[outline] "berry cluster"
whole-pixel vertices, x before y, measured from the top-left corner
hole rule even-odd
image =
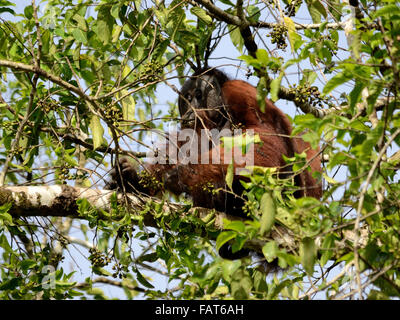
[[[104,120],[109,123],[111,123],[115,126],[117,126],[119,121],[122,121],[123,119],[123,114],[121,109],[115,104],[111,107],[105,108],[104,113]]]
[[[214,192],[215,188],[214,184],[210,182],[206,182],[208,183],[204,184],[201,186],[203,191],[207,192],[211,194]]]
[[[57,110],[60,106],[60,104],[56,101],[51,99],[47,99],[45,100],[39,100],[37,103],[37,107],[41,109],[46,114],[52,111],[53,111]]]
[[[163,73],[163,67],[159,62],[155,61],[150,61],[143,65],[142,69],[137,76],[138,80],[142,82],[144,84],[155,81],[159,79],[159,75]]]
[[[321,96],[319,89],[315,86],[303,85],[296,86],[296,84],[294,87],[290,87],[290,91],[295,94],[294,102],[297,104],[304,104],[306,103],[312,105],[313,107],[317,106],[322,107],[323,105],[323,100]]]
[[[112,270],[114,271],[112,275],[115,279],[116,278],[118,277],[119,279],[126,278],[128,270],[126,266],[122,266],[121,264],[117,263],[112,266]]]
[[[14,150],[12,150],[13,155],[16,156],[21,156],[23,153],[25,149],[26,148],[21,147],[23,146],[18,146],[17,148],[16,146]]]
[[[2,126],[3,130],[12,131],[16,131],[18,128],[20,124],[21,123],[17,120],[12,120],[14,121],[5,121],[1,123],[1,128]],[[28,123],[23,129],[23,134],[26,136],[28,136],[32,134],[32,126],[28,121]]]
[[[146,188],[157,190],[162,188],[163,186],[162,182],[161,182],[154,176],[150,174],[145,170],[143,170],[139,175],[139,183],[141,187]]]
[[[244,207],[243,205],[243,212],[250,216],[255,212],[257,212],[259,205],[257,201],[253,200],[247,200],[245,203]]]
[[[272,38],[271,39],[271,44],[276,44],[278,49],[285,49],[287,46],[286,40],[287,34],[288,31],[286,26],[282,24],[277,24],[273,26],[273,30],[267,35]]]
[[[90,260],[93,266],[98,267],[103,267],[110,263],[111,262],[111,258],[107,257],[104,253],[99,252],[96,248],[90,248],[89,251],[90,255],[88,259]]]
[[[302,0],[292,0],[290,3],[286,4],[285,9],[285,16],[291,17],[294,16],[297,10],[300,6],[302,4]]]
[[[17,126],[18,128],[19,123],[18,120],[15,120],[11,121],[6,121],[2,122],[2,126],[4,130],[14,130]]]
[[[66,184],[66,180],[69,180],[74,178],[72,177],[74,176],[70,175],[69,170],[73,167],[67,164],[63,164],[58,170],[57,174],[58,178],[61,182],[62,184]]]

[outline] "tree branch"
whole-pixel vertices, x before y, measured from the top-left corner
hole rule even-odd
[[[218,7],[208,0],[194,0],[194,2],[206,8],[211,14],[219,19],[219,20],[227,23],[233,25],[240,27],[243,23],[242,19],[235,15],[230,14]],[[278,24],[274,23],[259,21],[257,22],[249,22],[249,26],[259,28],[268,28],[266,29],[272,28]],[[319,29],[323,23],[307,24],[303,24],[295,23],[295,28],[299,30],[312,29]],[[325,25],[327,29],[339,29],[343,28],[344,23],[340,22],[333,23],[329,23]]]
[[[9,186],[0,188],[0,206],[11,203],[12,205],[8,213],[15,217],[66,217],[84,219],[78,212],[77,200],[86,199],[93,208],[97,209],[100,218],[109,219],[109,216],[100,217],[102,211],[109,212],[111,209],[111,197],[114,191],[73,187],[65,185],[55,185],[51,186]],[[164,201],[162,210],[165,214],[181,212],[183,216],[188,215],[195,216],[201,219],[207,218],[210,214],[214,214],[213,225],[209,228],[223,229],[223,219],[236,220],[241,220],[243,219],[210,209],[202,208],[192,208],[187,212],[182,205],[169,203]],[[143,210],[146,204],[150,202],[161,203],[159,199],[142,195],[140,197],[132,194],[127,194],[126,196],[133,214],[139,214],[144,225],[152,227],[158,227],[157,220],[150,210]],[[284,227],[280,226],[276,226],[269,236],[263,241],[251,241],[245,246],[255,251],[261,252],[262,247],[266,241],[275,240],[279,245],[292,249],[296,247],[291,231]],[[117,195],[118,201],[122,201],[125,195],[119,192]]]
[[[98,210],[99,218],[110,219],[110,217],[105,215],[102,218],[102,211],[109,212],[111,209],[111,197],[114,191],[73,187],[65,185],[55,185],[51,186],[27,186],[23,187],[15,186],[0,187],[0,206],[7,204],[12,204],[9,213],[14,217],[68,217],[72,218],[85,219],[85,217],[79,215],[77,203],[78,199],[86,199],[92,207]],[[246,243],[245,247],[261,254],[264,244],[270,241],[276,241],[279,247],[283,248],[290,252],[296,252],[298,249],[298,241],[292,231],[283,225],[275,224],[269,235],[261,240],[251,240]],[[162,211],[167,215],[171,213],[181,212],[182,217],[189,215],[202,219],[207,218],[210,214],[214,214],[214,216],[211,228],[222,230],[224,226],[223,219],[236,220],[242,220],[244,219],[210,209],[197,207],[189,210],[185,210],[185,206],[173,203],[162,201],[163,206]],[[129,201],[130,208],[133,214],[140,215],[140,220],[146,226],[159,228],[156,218],[151,210],[144,210],[145,206],[150,202],[161,204],[161,200],[155,198],[142,195],[138,196],[131,194],[124,195],[121,193],[117,193],[118,200],[122,202],[125,195]],[[356,239],[360,248],[366,245],[368,237],[368,232],[366,228],[359,228],[360,234],[357,238],[351,230],[343,231],[343,239],[337,242],[336,248],[337,252],[336,257],[340,257],[344,250],[349,251],[349,243],[354,243]],[[320,245],[320,240],[317,236],[315,244]],[[135,223],[135,219],[131,220]]]
[[[21,63],[5,60],[0,60],[0,66],[7,67],[16,70],[27,72],[32,72],[47,79],[76,94],[80,97],[87,101],[94,102],[95,99],[87,95],[81,90],[77,87],[46,71],[33,65],[29,65]]]
[[[111,210],[111,197],[114,192],[109,190],[90,189],[63,185],[55,185],[51,186],[9,186],[0,188],[0,206],[9,203],[13,204],[8,212],[13,216],[18,217],[27,217],[31,216],[40,217],[56,217],[85,218],[80,216],[78,211],[77,200],[86,199],[92,207],[101,212],[102,210],[108,212]],[[143,200],[134,195],[127,195],[133,211],[140,211],[143,207]],[[151,214],[146,214],[144,224],[150,226],[156,226],[154,218]],[[166,205],[164,209],[168,212],[172,209],[177,209],[175,205]],[[124,194],[118,194],[118,199],[122,199]]]
[[[112,280],[105,277],[100,277],[90,280],[92,284],[99,283],[107,284],[115,286],[122,288],[126,288],[129,290],[131,290],[139,292],[146,292],[146,289],[126,283],[126,284],[122,281]],[[85,283],[80,283],[75,285],[75,287],[79,289],[83,289],[90,288],[91,284],[89,283],[83,282]]]

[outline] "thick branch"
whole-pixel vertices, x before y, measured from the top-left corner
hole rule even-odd
[[[13,216],[27,217],[31,216],[40,217],[59,217],[82,218],[78,213],[77,200],[86,199],[92,207],[98,210],[98,212],[104,211],[109,212],[111,208],[110,204],[113,191],[73,187],[65,185],[55,185],[51,186],[26,186],[22,187],[14,186],[4,187],[0,188],[0,206],[9,203],[13,204],[9,212]],[[143,210],[143,200],[133,195],[127,195],[131,208],[133,212]],[[145,215],[144,220],[145,225],[156,226],[154,218],[150,213]],[[173,205],[166,205],[164,209],[167,213],[173,209],[177,211],[177,207]],[[118,198],[122,199],[123,195],[119,193]]]
[[[99,277],[94,279],[93,280],[92,278],[91,283],[85,283],[87,282],[77,284],[75,287],[81,289],[91,288],[92,284],[98,283],[107,284],[123,288],[127,288],[127,289],[139,292],[146,292],[146,289],[126,283],[122,281],[112,280],[105,277]]]
[[[19,217],[27,217],[31,216],[40,217],[59,217],[84,218],[79,215],[76,200],[85,199],[89,202],[91,206],[99,211],[109,212],[111,209],[110,198],[115,191],[74,187],[63,185],[54,185],[52,186],[9,186],[0,188],[0,206],[10,203],[13,204],[9,212],[12,216]],[[137,196],[133,194],[127,194],[126,196],[133,214],[141,212],[144,208],[145,204],[150,202],[161,203],[160,199],[144,196],[146,195]],[[178,204],[164,202],[163,211],[166,215],[171,212],[183,211],[184,207]],[[222,229],[224,217],[232,220],[239,219],[223,213],[217,213],[214,225],[218,228]],[[148,226],[157,226],[155,219],[152,213],[147,211],[144,214],[140,213],[144,219],[144,224]],[[189,214],[195,214],[200,218],[206,217],[213,210],[202,208],[193,208]],[[124,196],[121,192],[117,194],[119,202],[123,200]]]
[[[234,25],[239,27],[243,25],[243,20],[238,17],[238,16],[228,13],[222,9],[218,7],[208,0],[193,0],[198,4],[202,5],[204,7],[208,10],[210,14],[218,18],[218,20],[225,22],[229,24]],[[279,23],[272,23],[259,21],[257,22],[249,22],[250,26],[258,28],[272,28]],[[296,23],[295,28],[299,30],[312,29],[319,29],[323,23],[307,24],[300,24]],[[340,22],[334,23],[329,23],[324,26],[328,29],[339,29],[343,28],[344,23]]]
[[[242,22],[240,18],[234,15],[228,13],[214,5],[211,1],[207,0],[195,0],[195,2],[203,6],[211,13],[219,18],[219,20],[226,22],[226,23],[234,25],[239,26],[243,23]]]
[[[33,65],[29,65],[21,63],[10,61],[4,60],[0,60],[0,66],[7,67],[12,69],[17,70],[28,72],[32,72],[49,80],[59,85],[64,88],[73,92],[85,100],[93,102],[95,100],[87,95],[81,90],[77,87],[46,71]]]
[[[52,186],[28,186],[22,187],[14,186],[4,187],[0,188],[0,206],[9,203],[13,204],[9,212],[13,217],[66,217],[83,219],[85,218],[79,215],[76,201],[80,199],[86,199],[92,207],[98,210],[100,216],[102,211],[109,212],[111,208],[110,198],[114,191],[82,188],[74,187],[63,185],[56,185]],[[223,219],[236,220],[240,218],[205,208],[193,208],[186,213],[182,205],[163,202],[163,212],[167,214],[175,212],[185,212],[183,215],[194,215],[201,219],[207,218],[210,214],[214,214],[210,228],[223,229]],[[154,227],[158,226],[156,219],[151,211],[147,210],[143,210],[145,204],[151,201],[160,203],[160,199],[147,197],[142,195],[139,197],[132,194],[127,195],[132,214],[139,213],[144,225]],[[252,241],[245,246],[259,252],[266,241],[275,240],[280,245],[288,249],[292,250],[296,247],[291,231],[281,226],[276,226],[269,236],[265,241]],[[122,193],[117,193],[118,199],[122,201],[124,196]],[[107,219],[110,217],[101,217]]]
[[[79,215],[76,201],[80,199],[86,199],[94,209],[98,209],[99,218],[103,211],[110,212],[110,198],[114,191],[92,189],[73,187],[62,185],[55,185],[53,186],[28,186],[22,187],[12,186],[0,188],[0,206],[11,203],[12,205],[8,213],[15,217],[66,217],[83,219],[85,218]],[[262,252],[262,248],[267,242],[272,240],[276,241],[279,246],[291,252],[295,252],[298,248],[298,244],[292,231],[281,225],[275,225],[269,235],[261,240],[250,241],[244,246],[257,252]],[[223,230],[223,219],[236,220],[241,218],[232,216],[206,208],[193,208],[187,212],[182,205],[163,202],[163,212],[166,214],[180,212],[186,212],[182,215],[194,215],[201,219],[208,217],[211,213],[215,215],[212,223],[214,228]],[[144,225],[158,228],[157,219],[150,210],[144,210],[144,205],[152,201],[160,203],[159,199],[130,194],[127,195],[132,214],[140,214]],[[336,249],[340,252],[344,250],[348,250],[348,242],[352,243],[356,238],[352,230],[345,230],[343,239],[337,243]],[[367,229],[361,228],[361,234],[358,239],[358,243],[362,248],[366,245],[368,234]],[[123,200],[123,194],[117,193],[118,199]],[[315,242],[320,245],[320,240],[318,237]],[[109,219],[108,215],[101,218]],[[136,219],[132,219],[133,223]]]

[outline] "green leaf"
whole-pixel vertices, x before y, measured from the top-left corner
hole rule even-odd
[[[112,31],[109,26],[107,22],[103,20],[98,20],[96,26],[96,28],[94,29],[98,37],[103,43],[103,44],[107,44],[110,42]]]
[[[247,270],[243,268],[239,269],[234,273],[232,277],[231,288],[231,293],[234,299],[247,299],[249,298],[252,286],[252,281],[250,276]]]
[[[141,108],[140,107],[138,111],[139,119],[139,120],[143,122],[146,121],[146,116],[143,109]]]
[[[11,290],[9,291],[16,289],[20,284],[20,278],[19,278],[16,277],[11,279],[3,281],[4,282],[0,283],[0,290],[5,290],[3,291]]]
[[[225,181],[230,190],[232,190],[232,187],[234,175],[234,167],[232,162],[228,167],[227,169],[227,173],[225,179]]]
[[[0,6],[15,6],[15,4],[7,0],[0,0]]]
[[[153,53],[152,58],[154,60],[161,61],[162,58],[170,43],[170,41],[169,40],[165,40],[158,44]]]
[[[276,78],[272,80],[270,86],[271,100],[275,102],[276,101],[279,99],[278,95],[282,79],[285,73],[281,72],[280,71],[280,75]]]
[[[196,16],[207,24],[209,25],[212,24],[212,19],[202,8],[198,7],[192,7],[190,10],[191,13]]]
[[[328,183],[334,185],[339,183],[339,182],[332,178],[327,175],[328,174],[323,173],[324,180]]]
[[[119,97],[126,96],[121,100],[123,115],[123,119],[127,121],[134,121],[135,119],[135,109],[136,103],[132,95],[125,95],[129,92],[126,90],[122,90],[119,95]]]
[[[356,80],[356,83],[354,87],[349,96],[350,98],[350,109],[353,111],[356,105],[359,101],[361,97],[362,92],[365,86],[364,82],[359,82],[361,81]]]
[[[74,15],[73,18],[77,23],[77,27],[83,31],[86,32],[88,31],[87,26],[87,24],[84,16],[83,16],[78,13]]]
[[[382,16],[400,15],[400,6],[399,8],[398,4],[392,4],[390,5],[385,5],[371,15],[375,18]]]
[[[337,74],[328,81],[323,90],[323,92],[325,95],[329,93],[334,89],[340,85],[353,79],[353,75],[349,72],[344,71]]]
[[[44,30],[42,33],[41,37],[42,43],[42,54],[47,55],[49,54],[50,47],[51,33],[48,31],[50,30]]]
[[[93,266],[92,269],[95,274],[103,276],[111,276],[112,274],[105,269],[101,267],[97,266]]]
[[[58,281],[55,281],[56,286],[58,287],[71,288],[75,286],[76,284],[76,282],[72,282],[64,281],[56,280]]]
[[[304,69],[306,70],[303,70],[303,77],[300,81],[300,84],[311,85],[313,84],[317,77],[317,73],[312,70],[308,69]]]
[[[268,53],[265,49],[258,49],[256,52],[256,57],[260,64],[267,65],[269,63],[270,59],[270,57]],[[252,58],[251,55],[250,57]]]
[[[309,0],[306,1],[308,8],[308,9],[314,23],[320,23],[321,21],[321,15],[325,17],[327,16],[327,14],[325,8],[321,3],[319,0],[313,0],[315,1]]]
[[[266,280],[265,273],[259,270],[255,270],[253,274],[253,278],[254,288],[257,292],[267,292],[268,290],[268,286],[266,282]]]
[[[329,235],[327,236],[326,236],[321,246],[322,256],[321,254],[320,263],[323,267],[333,255],[334,253],[334,248],[336,237],[333,235]]]
[[[63,157],[65,161],[65,162],[69,164],[71,167],[75,167],[79,166],[79,165],[78,161],[74,158],[66,154],[65,153]]]
[[[76,68],[79,69],[80,67],[80,55],[81,51],[80,53],[81,47],[82,45],[80,44],[79,43],[73,51],[73,57],[74,63]]]
[[[123,28],[123,27],[117,25],[115,26],[114,27],[112,33],[111,42],[114,43],[118,42],[121,36],[121,35]],[[132,48],[132,53],[131,51],[130,56],[134,56],[134,48]]]
[[[285,16],[284,19],[285,26],[287,27],[288,33],[288,37],[291,48],[291,52],[293,53],[295,48],[294,45],[295,39],[297,34],[296,32],[295,25],[292,19],[288,17]]]
[[[12,204],[13,203],[7,203],[1,206],[0,207],[0,221],[4,222],[8,225],[14,225],[12,217],[8,212],[10,208],[11,210]]]
[[[221,263],[222,275],[225,281],[230,282],[231,282],[231,278],[234,273],[241,265],[241,261],[239,260],[223,260],[222,265]]]
[[[260,68],[260,62],[258,58],[256,59],[253,57],[249,55],[241,55],[237,58],[244,61],[245,61],[247,65],[252,66],[256,68]],[[256,55],[259,50],[260,52],[260,49],[258,49],[256,53]]]
[[[14,15],[15,13],[15,11],[9,8],[1,7],[0,8],[0,13],[7,12]]]
[[[234,221],[224,220],[229,222],[225,223],[224,224],[224,228],[229,230],[233,230],[237,232],[244,232],[245,230],[245,226],[244,222],[240,221]]]
[[[141,262],[147,261],[150,262],[154,262],[158,259],[158,255],[155,251],[154,253],[146,254],[143,255],[139,257],[138,261]]]
[[[277,258],[277,257],[279,250],[277,243],[275,241],[271,241],[269,242],[263,246],[262,250],[263,254],[267,261],[268,262],[270,263]]]
[[[327,17],[327,13],[325,8],[322,3],[318,0],[315,0],[312,2],[312,6],[325,18]]]
[[[220,266],[217,262],[217,264],[213,264],[209,267],[204,275],[203,279],[208,281],[213,280],[220,270]]]
[[[5,252],[10,253],[12,252],[12,248],[9,243],[6,236],[3,234],[1,234],[0,237],[0,246]]]
[[[243,36],[242,38],[239,27],[228,25],[228,27],[230,31],[230,37],[232,42],[241,54],[242,53],[244,44]]]
[[[276,207],[275,202],[270,192],[265,192],[261,198],[260,203],[261,218],[260,223],[260,234],[263,235],[271,230],[271,229],[274,224],[276,212]]]
[[[33,9],[32,5],[30,5],[24,8],[24,13],[25,17],[29,20],[33,18]]]
[[[316,258],[316,254],[317,252],[315,243],[313,238],[307,237],[302,240],[302,241],[300,245],[300,256],[301,262],[307,273],[307,274],[312,275],[314,271],[314,266]]]
[[[95,296],[97,300],[98,299],[106,299],[106,297],[103,290],[99,288],[89,288],[87,291],[88,294],[91,295]]]
[[[233,231],[222,231],[218,236],[216,240],[216,247],[218,251],[225,243],[226,243],[237,236],[237,232]]]
[[[101,146],[102,146],[104,139],[103,134],[104,136],[104,130],[100,122],[100,120],[98,116],[96,115],[92,115],[92,117],[90,121],[90,128],[92,132],[93,140],[93,145],[95,150]]]
[[[221,0],[221,2],[225,4],[230,6],[234,6],[234,4],[229,0]]]
[[[122,4],[121,3],[117,4],[119,3],[115,4],[114,4],[111,9],[110,12],[113,18],[114,17],[116,19],[120,18],[119,17],[119,12],[120,14]]]
[[[139,283],[140,283],[144,286],[148,288],[154,288],[154,286],[146,280],[146,278],[142,275],[138,269],[133,270],[135,271],[137,275],[137,279]]]
[[[111,14],[111,9],[109,5],[104,5],[100,7],[96,22],[93,28],[94,31],[98,37],[105,45],[109,43],[111,39],[112,35],[113,27],[116,25],[115,20]]]
[[[283,251],[278,251],[277,255],[278,257],[278,264],[281,268],[285,269],[288,265],[292,267],[293,266],[300,263],[300,259],[299,259],[295,256],[291,254],[287,253]]]
[[[382,292],[378,290],[371,290],[368,294],[367,300],[391,300],[389,296]]]
[[[78,28],[76,28],[72,30],[72,35],[73,35],[75,39],[84,44],[87,44],[87,33]]]
[[[237,252],[242,249],[247,240],[247,237],[243,236],[237,235],[234,242],[232,244],[232,251],[233,253]]]
[[[248,17],[249,21],[254,22],[252,23],[258,22],[261,15],[261,10],[257,7],[252,5],[248,5],[246,9],[248,13]]]
[[[332,15],[335,19],[337,21],[341,21],[342,15],[342,10],[345,3],[341,3],[340,0],[327,0],[327,4],[328,10]]]
[[[257,102],[262,112],[265,112],[266,104],[267,88],[267,82],[265,78],[266,77],[261,77],[258,83],[257,88],[257,94],[256,96]]]
[[[170,15],[169,20],[172,21],[173,26],[173,30],[170,37],[171,40],[176,41],[176,35],[180,27],[186,16],[184,11],[178,10],[174,10],[176,11],[172,11]]]

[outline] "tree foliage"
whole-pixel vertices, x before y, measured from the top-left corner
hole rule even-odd
[[[96,208],[87,200],[61,201],[59,208],[65,215],[21,216],[15,209],[16,202],[4,196],[5,188],[0,190],[0,279],[0,299],[33,299],[110,298],[96,284],[101,283],[123,291],[113,291],[119,298],[218,299],[290,299],[335,298],[386,299],[399,297],[400,196],[399,175],[400,115],[397,111],[400,81],[400,6],[396,1],[362,0],[356,6],[335,0],[262,0],[236,1],[184,0],[162,1],[66,0],[26,1],[16,5],[6,0],[0,0],[0,186],[40,186],[61,185],[101,189],[113,162],[123,155],[140,161],[153,146],[154,138],[146,133],[165,130],[179,118],[176,104],[178,87],[193,70],[205,65],[222,68],[233,77],[248,78],[256,87],[261,109],[266,96],[293,116],[294,134],[304,132],[304,139],[314,147],[319,145],[324,163],[324,196],[320,201],[312,198],[294,199],[291,181],[277,178],[274,168],[255,168],[245,184],[247,220],[224,220],[223,230],[215,223],[219,216],[213,211],[198,215],[188,199],[163,194],[160,200],[146,198],[139,209],[133,210],[128,198],[111,196],[109,211]],[[280,271],[267,275],[263,264],[250,257],[232,261],[222,260],[215,249],[232,240],[234,250],[249,247],[259,251],[265,260]],[[286,159],[295,172],[308,169],[304,153]],[[164,210],[171,201],[181,203],[173,210]],[[144,218],[149,212],[155,218],[151,227]]]

